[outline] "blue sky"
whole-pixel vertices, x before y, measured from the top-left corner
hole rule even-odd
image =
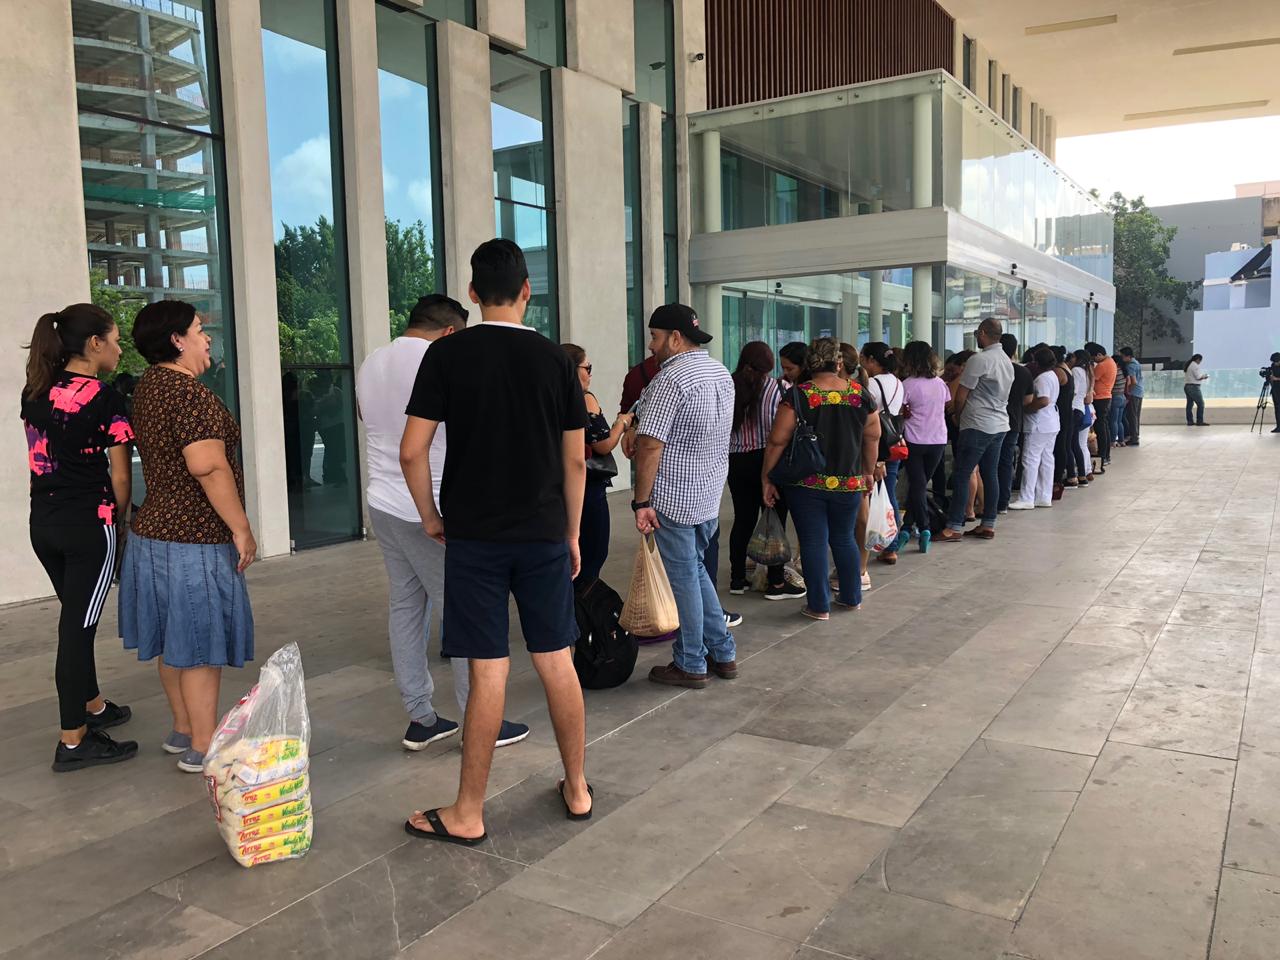
[[[332,219],[332,185],[327,87],[324,51],[270,31],[262,32],[267,96],[267,119],[272,175],[272,204],[276,238],[282,236],[282,224],[311,224],[322,214]],[[380,70],[379,77],[382,134],[384,201],[389,218],[410,223],[420,219],[430,227],[433,214],[431,200],[431,165],[425,86]],[[542,139],[541,123],[494,103],[490,109],[496,148]],[[491,166],[492,157],[487,155],[481,162]]]

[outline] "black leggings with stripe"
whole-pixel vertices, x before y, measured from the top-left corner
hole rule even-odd
[[[47,572],[61,605],[55,673],[61,729],[76,730],[85,723],[87,703],[98,697],[94,645],[96,630],[113,578],[116,550],[116,529],[101,523],[69,526],[40,525],[31,527],[31,542],[36,555]]]

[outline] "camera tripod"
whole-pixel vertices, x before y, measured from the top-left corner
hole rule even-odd
[[[1258,427],[1260,433],[1264,430],[1266,421],[1265,412],[1268,406],[1268,400],[1271,389],[1269,382],[1264,381],[1256,404],[1255,411],[1249,432],[1253,433],[1255,426]]]

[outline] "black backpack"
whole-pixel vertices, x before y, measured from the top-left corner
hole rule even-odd
[[[586,689],[604,689],[619,686],[629,679],[635,667],[638,651],[636,640],[621,627],[618,622],[623,605],[621,597],[601,579],[586,582],[574,581],[575,611],[579,632],[574,655],[574,665],[582,687]]]

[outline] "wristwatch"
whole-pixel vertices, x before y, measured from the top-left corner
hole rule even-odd
[[[632,499],[631,506],[634,513],[642,509],[647,509],[651,507],[651,500],[646,500],[638,502]]]

